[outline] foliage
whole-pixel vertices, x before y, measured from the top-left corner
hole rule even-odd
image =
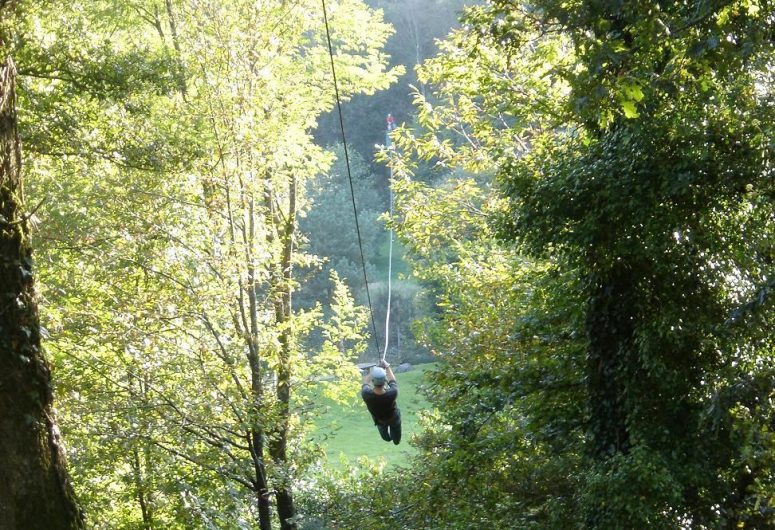
[[[323,149],[312,137],[327,138],[334,101],[325,34],[317,2],[100,0],[63,5],[23,2],[19,17],[0,21],[19,67],[19,124],[32,205],[45,337],[54,364],[63,422],[79,494],[94,528],[236,528],[330,524],[342,528],[765,528],[775,525],[773,278],[774,6],[770,0],[634,2],[492,0],[467,9],[462,23],[417,70],[416,116],[392,135],[397,149],[381,153],[393,168],[396,209],[388,223],[399,232],[414,279],[395,288],[402,323],[425,313],[413,326],[419,341],[440,359],[426,393],[433,407],[416,442],[421,454],[408,469],[385,472],[365,461],[361,468],[320,469],[321,449],[308,440],[320,403],[313,389],[323,387],[327,399],[343,400],[356,375],[350,361],[364,352],[366,315],[349,294],[348,283],[361,303],[360,250],[342,228],[351,206],[339,148]],[[391,32],[382,14],[357,0],[341,0],[328,5],[342,99],[381,92],[373,102],[395,101],[395,92],[383,91],[403,73],[382,51]],[[370,166],[371,147],[384,133],[366,117],[385,114],[354,98],[356,148],[364,156],[352,158],[364,239],[374,271],[382,254],[377,217],[388,205],[381,179]],[[388,46],[417,65],[450,23],[440,18],[421,24],[428,13],[460,2],[375,2],[412,37]],[[297,515],[293,493],[305,490]],[[330,382],[315,381],[322,371],[335,375]]]
[[[317,175],[309,184],[308,196],[312,206],[300,222],[300,227],[307,239],[308,252],[326,260],[308,281],[300,293],[304,305],[310,304],[305,299],[314,300],[317,293],[324,289],[330,271],[335,270],[355,292],[363,293],[361,302],[366,303],[360,252],[353,213],[352,201],[346,169],[343,149],[340,144],[333,149],[336,154],[336,160],[328,173]],[[378,274],[371,264],[384,231],[378,220],[379,214],[388,208],[382,190],[387,184],[382,176],[371,173],[365,161],[356,153],[349,156],[361,238],[365,257],[367,261],[367,272],[373,278]]]
[[[720,405],[714,396],[737,387],[741,379],[771,378],[772,342],[760,339],[763,322],[731,329],[726,322],[732,312],[771,280],[767,246],[771,240],[772,212],[765,204],[772,178],[766,159],[771,135],[772,85],[765,82],[772,50],[764,35],[773,6],[739,2],[724,8],[699,2],[687,13],[682,6],[647,12],[641,5],[612,12],[590,8],[582,15],[545,3],[546,20],[556,20],[570,34],[578,57],[577,75],[564,75],[569,81],[568,111],[573,121],[562,130],[548,130],[535,141],[531,154],[508,161],[500,168],[505,191],[512,200],[507,228],[532,254],[557,256],[580,274],[586,303],[587,369],[590,396],[589,453],[593,463],[590,473],[583,475],[586,525],[607,528],[618,525],[673,528],[687,520],[697,527],[736,524],[760,527],[772,521],[767,495],[756,482],[769,484],[774,479],[758,459],[764,454],[744,465],[745,455],[769,438],[767,420],[760,424],[752,447],[741,446],[707,420],[709,415],[729,416],[737,405]],[[766,404],[772,386],[757,387],[764,417],[774,414]],[[740,356],[755,360],[757,366],[740,367]],[[601,504],[618,490],[620,502]]]
[[[292,482],[311,461],[300,443],[309,418],[299,414],[309,408],[304,389],[316,359],[348,378],[356,376],[345,361],[359,352],[362,315],[339,282],[334,279],[332,317],[323,321],[317,305],[294,311],[289,299],[297,284],[291,270],[310,259],[294,250],[297,213],[308,209],[303,183],[328,167],[332,156],[312,144],[310,132],[318,115],[333,105],[329,58],[322,27],[318,4],[171,2],[96,2],[54,11],[32,8],[25,14],[25,38],[16,43],[25,63],[23,130],[31,164],[32,195],[48,197],[39,210],[38,248],[50,349],[57,365],[58,383],[77,484],[93,527],[243,527],[272,524],[261,510],[271,493],[289,495]],[[331,20],[342,95],[385,87],[394,78],[379,48],[390,31],[377,15],[356,1],[331,4]],[[316,326],[327,336],[319,351],[310,353],[298,347]]]
[[[385,43],[385,52],[390,56],[391,64],[399,68],[400,76],[392,86],[371,95],[356,95],[342,106],[347,138],[352,154],[357,153],[370,165],[373,171],[382,171],[381,167],[373,163],[376,146],[384,144],[385,120],[387,114],[392,113],[399,123],[413,123],[415,112],[409,95],[412,87],[420,85],[415,69],[426,59],[436,53],[437,39],[443,39],[450,30],[458,24],[457,15],[464,5],[472,2],[465,0],[368,0],[369,6],[382,12],[385,19],[396,31]],[[322,115],[315,135],[319,142],[325,145],[342,141],[337,112]]]
[[[388,251],[386,247],[390,237],[380,216],[389,209],[389,197],[384,197],[390,182],[383,172],[373,173],[363,159],[356,153],[350,155],[350,160],[354,197],[358,214],[358,224],[363,253],[362,257],[354,219],[352,201],[343,149],[339,145],[333,149],[337,158],[328,174],[321,174],[309,182],[308,196],[311,206],[300,221],[300,228],[306,239],[305,251],[320,258],[321,262],[310,262],[301,273],[305,280],[296,298],[300,307],[309,307],[319,299],[321,292],[330,291],[330,283],[327,279],[331,271],[336,271],[352,290],[359,303],[365,305],[369,302],[364,283],[361,259],[366,260],[366,273],[369,280],[369,295],[379,338],[384,338],[387,303]],[[427,354],[415,341],[410,326],[418,313],[423,313],[425,309],[418,297],[420,286],[401,277],[399,270],[406,269],[400,246],[394,244],[391,302],[389,355],[391,362],[414,362],[427,359]],[[362,361],[373,360],[376,355],[374,347],[363,352]],[[313,333],[310,346],[315,347],[322,339]]]
[[[482,172],[476,180],[451,179],[432,187],[409,179],[396,184],[400,199],[397,225],[415,254],[414,271],[439,287],[440,322],[425,322],[427,340],[443,359],[431,398],[440,411],[421,446],[425,452],[400,490],[399,506],[378,529],[407,520],[412,528],[665,528],[768,527],[773,524],[772,425],[772,227],[772,55],[773,5],[768,2],[495,2],[468,10],[463,25],[420,70],[434,90],[432,98],[417,94],[419,129],[398,131],[398,146],[440,166]],[[393,157],[394,169],[408,176],[416,169],[409,157]],[[498,191],[493,190],[486,175],[496,172]]]

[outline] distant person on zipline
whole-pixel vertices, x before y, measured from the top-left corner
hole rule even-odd
[[[372,417],[383,440],[399,445],[401,438],[401,422],[400,411],[396,404],[396,400],[398,396],[398,385],[390,365],[382,359],[379,364],[371,369],[370,373],[364,374],[361,395]]]

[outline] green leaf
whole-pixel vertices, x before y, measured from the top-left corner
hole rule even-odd
[[[634,119],[639,117],[639,113],[638,113],[635,101],[625,100],[621,104],[626,118],[630,119]]]
[[[640,86],[636,84],[631,84],[629,85],[625,85],[623,89],[625,94],[628,99],[638,102],[642,100],[644,96],[643,92]]]

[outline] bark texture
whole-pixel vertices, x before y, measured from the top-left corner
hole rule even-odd
[[[22,216],[21,150],[16,126],[15,89],[16,70],[12,59],[6,58],[0,66],[0,530],[50,530],[83,528],[83,517],[75,498],[67,472],[58,429],[54,419],[52,404],[53,400],[49,366],[41,350],[39,317],[33,289],[32,260],[27,219]],[[7,5],[4,1],[0,6],[0,17]]]

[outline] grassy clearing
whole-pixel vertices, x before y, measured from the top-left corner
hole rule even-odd
[[[376,460],[383,458],[388,466],[405,464],[410,456],[416,454],[417,450],[409,444],[411,436],[418,431],[417,413],[421,410],[428,410],[429,404],[418,391],[418,386],[424,382],[424,373],[432,364],[416,365],[411,372],[395,374],[399,387],[398,403],[402,416],[402,442],[397,446],[381,439],[366,408],[358,393],[346,406],[326,401],[326,410],[316,421],[316,428],[311,437],[325,447],[328,464],[337,467],[343,462],[354,464],[361,456]]]

